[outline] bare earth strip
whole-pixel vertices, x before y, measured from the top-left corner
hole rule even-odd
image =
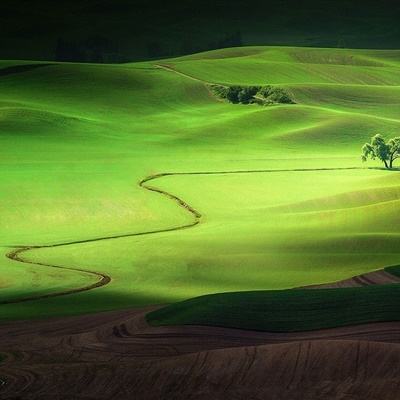
[[[92,315],[48,320],[44,321],[7,323],[0,327],[0,352],[4,358],[0,366],[0,398],[5,399],[174,399],[347,399],[396,399],[400,383],[398,377],[400,362],[400,323],[383,323],[302,333],[281,334],[208,327],[149,327],[143,317],[151,308],[140,310],[117,311]]]
[[[186,78],[188,78],[192,80],[206,84],[212,84],[214,83],[210,82],[200,79],[196,77],[177,70],[172,67],[172,66],[164,64],[155,64],[154,67],[157,68],[165,70],[182,76]]]
[[[352,277],[348,279],[330,283],[306,286],[305,288],[310,289],[335,288],[358,287],[362,286],[391,284],[400,283],[400,277],[395,276],[391,274],[383,269],[371,272],[357,276]]]

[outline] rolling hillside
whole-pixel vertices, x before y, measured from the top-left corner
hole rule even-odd
[[[0,299],[3,319],[72,314],[151,304],[169,303],[205,294],[266,289],[282,289],[335,281],[399,263],[398,214],[400,175],[380,169],[379,163],[361,164],[359,147],[378,131],[386,136],[398,135],[400,124],[400,51],[338,50],[283,47],[251,47],[213,51],[180,58],[118,65],[0,61],[0,166],[5,173],[0,175],[0,242],[3,256],[0,266]],[[282,86],[294,97],[296,104],[263,106],[230,104],[215,97],[205,83]],[[75,291],[97,283],[101,274],[107,275],[112,281],[94,290]],[[151,191],[138,184],[149,175],[154,178],[148,182]]]

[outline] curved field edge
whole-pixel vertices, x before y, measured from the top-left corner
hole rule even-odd
[[[155,230],[138,232],[133,232],[117,235],[92,238],[81,240],[71,241],[49,245],[27,245],[9,246],[15,248],[5,255],[13,261],[38,267],[45,267],[87,274],[91,282],[83,286],[67,289],[59,290],[49,293],[30,295],[21,295],[16,298],[7,299],[0,301],[0,305],[14,304],[19,303],[76,294],[100,288],[107,285],[112,281],[112,277],[105,273],[91,270],[80,267],[74,267],[62,266],[49,263],[29,260],[26,256],[26,253],[36,250],[61,247],[65,246],[112,240],[139,236],[143,236],[182,230],[194,227],[200,223],[202,214],[189,204],[179,197],[169,192],[151,185],[148,183],[157,179],[169,176],[178,176],[187,175],[191,176],[202,175],[222,175],[243,174],[266,173],[293,172],[307,172],[341,170],[352,170],[365,169],[360,167],[349,167],[327,168],[319,168],[270,169],[248,170],[207,171],[187,172],[168,172],[149,175],[143,179],[138,184],[140,187],[151,192],[157,193],[171,200],[186,211],[192,216],[192,221],[185,224]]]
[[[84,286],[43,294],[23,296],[19,298],[0,301],[0,305],[3,305],[19,303],[35,300],[39,300],[67,295],[74,294],[91,290],[104,286],[111,282],[111,277],[104,273],[88,270],[81,268],[76,268],[60,266],[46,263],[40,263],[28,260],[20,255],[23,253],[42,248],[41,246],[35,247],[26,246],[12,251],[6,254],[6,257],[13,261],[25,264],[30,264],[36,266],[46,267],[76,272],[83,273],[89,277],[92,282],[94,277],[94,282],[88,284]]]
[[[105,273],[79,268],[63,266],[42,262],[32,261],[21,255],[36,249],[53,248],[71,245],[123,238],[169,232],[190,228],[195,226],[200,222],[201,214],[182,199],[170,193],[163,190],[146,184],[148,182],[164,176],[174,175],[170,173],[162,173],[160,174],[150,175],[139,182],[140,187],[149,191],[161,194],[174,201],[181,207],[188,211],[193,217],[193,221],[187,224],[156,230],[101,237],[42,246],[38,245],[20,246],[10,246],[15,248],[6,254],[6,257],[13,261],[24,264],[28,264],[39,267],[46,267],[77,272],[86,274],[91,278],[95,277],[95,282],[83,286],[44,294],[21,296],[23,297],[0,301],[0,305],[21,303],[29,301],[40,300],[68,295],[71,295],[99,288],[108,285],[112,280],[111,276]]]
[[[400,302],[400,285],[389,285],[348,288],[306,290],[302,289],[225,293],[202,296],[171,305],[153,312],[146,317],[151,325],[204,325],[277,332],[303,331],[367,323],[400,320],[398,309]],[[283,170],[260,170],[244,171],[222,171],[163,173],[148,176],[138,183],[142,188],[162,195],[174,201],[193,216],[193,222],[182,226],[167,228],[159,231],[141,232],[122,235],[121,237],[153,234],[190,228],[200,223],[201,213],[177,196],[149,184],[150,181],[167,176],[178,175],[199,175],[265,173],[279,172]],[[45,247],[59,247],[76,243],[70,242],[46,246],[28,246],[17,249],[8,254],[9,258],[19,262],[55,268],[68,269],[95,275],[98,279],[95,283],[79,288],[1,302],[0,304],[9,304],[74,294],[98,288],[111,282],[111,277],[102,273],[78,268],[63,267],[30,261],[20,256],[22,253]],[[400,266],[386,268],[386,272],[400,277]],[[88,239],[77,243],[117,239],[119,236]],[[314,169],[299,169],[289,171],[314,171]]]
[[[386,271],[390,274],[400,278],[400,265],[398,266],[394,266],[386,267],[385,270]]]
[[[237,292],[206,295],[173,304],[147,314],[146,319],[151,326],[177,325],[200,325],[274,332],[286,332],[307,331],[332,328],[378,322],[400,321],[400,284],[359,287],[309,290],[305,289],[299,289],[268,291]],[[400,276],[400,267],[393,267],[396,271]]]

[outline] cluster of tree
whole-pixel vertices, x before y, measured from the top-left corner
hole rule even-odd
[[[287,104],[293,104],[295,103],[289,93],[282,88],[268,85],[261,88],[257,94],[257,97],[261,98],[264,102],[272,104],[276,103]]]
[[[250,104],[255,102],[255,96],[258,92],[260,88],[256,86],[250,86],[246,87],[238,86],[230,86],[226,88],[226,95],[225,97],[229,102],[234,103]]]
[[[118,54],[118,49],[116,45],[111,43],[109,39],[101,36],[92,36],[84,40],[68,40],[63,38],[59,38],[56,45],[55,54],[55,59],[58,61],[83,62],[92,62],[96,63],[111,62],[124,62]]]
[[[387,142],[379,133],[371,138],[371,140],[369,143],[365,143],[362,149],[362,160],[366,162],[368,158],[373,159],[378,159],[383,162],[386,168],[391,169],[393,168],[393,164],[396,159],[400,158],[400,137],[397,137],[390,139]]]
[[[235,104],[241,103],[242,104],[250,104],[254,103],[263,104],[293,104],[295,103],[288,92],[286,92],[283,88],[267,85],[269,86],[233,86],[211,85],[211,89],[216,96]]]

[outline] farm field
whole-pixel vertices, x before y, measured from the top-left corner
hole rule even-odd
[[[0,397],[6,399],[121,399],[165,400],[239,399],[392,400],[398,396],[398,366],[400,362],[400,228],[400,164],[388,171],[378,160],[361,162],[361,146],[377,133],[389,138],[400,135],[400,51],[278,47],[243,47],[223,49],[176,58],[121,64],[89,64],[0,60]],[[271,104],[267,98],[256,99],[259,104],[232,104],[227,94],[234,86],[258,86],[288,96],[290,103]]]
[[[383,170],[378,162],[361,163],[360,146],[376,132],[395,137],[399,127],[400,83],[400,51],[314,49],[282,47],[250,47],[213,51],[175,59],[116,65],[44,63],[0,61],[0,112],[1,178],[0,228],[1,262],[0,316],[2,320],[76,314],[175,302],[206,294],[268,289],[284,289],[338,281],[399,263],[398,218],[400,174]],[[230,104],[214,97],[205,83],[280,86],[289,92],[297,104],[263,106]],[[146,185],[182,199],[198,216],[173,199],[139,185],[148,176],[170,173],[148,181]],[[80,290],[94,285],[93,290]],[[105,284],[97,285],[106,276]]]

